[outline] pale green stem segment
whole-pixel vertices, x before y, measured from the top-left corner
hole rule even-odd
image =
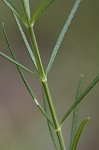
[[[43,81],[47,80],[45,75],[42,63],[41,58],[39,53],[38,46],[36,40],[36,39],[33,28],[31,27],[28,28],[28,29],[31,41],[31,43],[34,55],[36,62],[38,70],[38,72],[40,76],[42,81]]]
[[[81,93],[79,97],[78,97],[76,102],[74,102],[74,103],[66,113],[63,117],[60,124],[62,124],[69,115],[73,110],[82,100],[88,93],[99,81],[99,75],[97,75],[95,79],[90,83],[92,84],[88,84],[90,85],[84,90],[85,91]]]
[[[72,145],[71,150],[76,150],[77,148],[77,146],[79,139],[84,127],[86,124],[90,119],[89,117],[87,118],[81,122],[81,123],[78,129],[76,134]]]
[[[76,1],[72,9],[68,18],[65,23],[65,25],[64,25],[62,30],[57,41],[55,45],[55,47],[52,52],[52,54],[48,63],[48,65],[46,70],[46,74],[47,76],[49,72],[55,59],[55,58],[60,47],[66,32],[68,30],[68,26],[69,27],[72,20],[73,19],[79,5],[81,1],[82,0],[76,0]]]
[[[16,64],[17,68],[24,83],[26,87],[32,98],[36,104],[37,106],[43,114],[47,119],[52,126],[53,128],[54,126],[52,122],[47,114],[43,109],[41,105],[40,106],[39,102],[36,97],[33,91],[28,83],[28,82],[25,77],[20,67]],[[16,58],[13,51],[10,43],[8,38],[7,33],[4,26],[4,22],[2,26],[3,27],[3,31],[8,47],[10,52],[14,60],[16,61]]]
[[[36,39],[33,28],[31,27],[30,20],[30,15],[29,17],[30,13],[28,15],[29,10],[28,12],[29,7],[29,5],[27,9],[26,4],[26,0],[22,0],[22,2],[25,14],[27,19],[28,25],[28,30],[30,37],[32,48],[36,62],[37,68],[38,68],[38,72],[42,79],[43,80],[44,79],[45,81],[46,77],[45,76],[43,67],[41,59],[39,52],[38,46],[36,40]]]
[[[58,150],[57,146],[58,148],[58,144],[56,140],[56,137],[54,129],[52,128],[48,120],[47,121],[48,127],[52,140],[52,141],[54,145],[55,150]],[[45,111],[48,115],[48,117],[49,115],[51,119],[51,116],[49,108],[46,97],[44,91],[43,87],[42,89],[43,96],[43,100]]]
[[[56,115],[56,114],[52,100],[49,89],[47,81],[43,82],[42,81],[42,85],[47,99],[48,104],[51,114],[55,128],[55,130],[57,137],[58,138],[61,150],[66,150],[66,149],[63,138],[62,134],[61,127],[58,122]]]
[[[76,134],[77,129],[78,117],[79,109],[79,105],[78,105],[74,108],[72,120],[71,134],[70,145],[70,149],[71,147],[73,142]],[[81,74],[80,78],[77,89],[75,101],[75,103],[78,99],[77,100],[78,97],[81,93],[82,88],[82,84],[83,74]]]

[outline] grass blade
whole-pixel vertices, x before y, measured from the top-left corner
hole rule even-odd
[[[85,91],[81,93],[79,97],[78,97],[76,102],[74,102],[74,103],[66,113],[63,117],[61,121],[61,125],[64,121],[69,115],[73,110],[83,99],[87,94],[89,91],[90,93],[90,91],[99,81],[99,75],[97,75],[95,79],[88,85],[90,86],[86,86],[88,87],[84,90]]]
[[[33,26],[35,22],[38,18],[47,8],[48,6],[49,8],[50,4],[55,0],[43,0],[41,4],[39,4],[39,5],[36,9],[32,16],[31,21],[31,26]]]
[[[55,59],[55,58],[60,47],[66,32],[68,30],[68,26],[69,27],[71,22],[73,18],[75,13],[76,13],[78,7],[81,1],[82,0],[76,0],[75,4],[74,5],[68,18],[65,23],[65,25],[64,25],[62,30],[56,43],[55,47],[52,52],[52,54],[48,63],[48,65],[46,70],[46,74],[47,76],[49,72]]]
[[[74,140],[75,134],[76,136],[77,128],[78,117],[79,109],[79,105],[77,105],[74,109],[73,113],[72,122],[71,134],[70,147],[70,149]],[[79,99],[77,99],[81,92],[82,86],[82,82],[83,74],[81,74],[80,79],[78,84],[76,96],[75,101],[75,102]]]
[[[11,2],[7,0],[3,0],[3,1],[12,12],[18,16],[25,26],[27,26],[27,24],[26,20],[22,17],[20,13],[16,8]]]
[[[30,24],[30,11],[29,0],[22,0],[22,2],[25,14],[28,24],[29,26]]]
[[[13,14],[16,22],[17,24],[22,37],[27,49],[32,61],[34,64],[37,70],[38,70],[37,67],[36,61],[34,55],[28,42],[24,32],[19,21],[18,17],[14,14]]]
[[[49,121],[47,119],[47,123],[50,134],[54,145],[55,150],[58,150],[57,147],[56,139],[54,131]],[[50,116],[49,107],[46,99],[45,96],[44,90],[42,90],[43,92],[42,91],[43,95],[43,99],[45,111],[48,115],[49,116]],[[42,86],[42,88],[43,88],[43,87]]]
[[[33,72],[27,68],[25,67],[21,64],[16,61],[7,55],[0,51],[0,55],[8,60],[13,63],[17,65],[26,71],[32,74],[36,77],[40,79],[39,80],[41,79]]]
[[[82,132],[84,127],[89,120],[90,118],[89,117],[87,118],[81,122],[81,123],[78,129],[73,142],[71,150],[76,150],[77,145]]]
[[[41,106],[36,98],[34,93],[28,83],[28,82],[25,77],[19,65],[17,64],[16,63],[17,68],[24,83],[26,87],[32,98],[36,104],[37,106],[43,114],[49,121],[51,125],[53,125],[51,121],[46,113]],[[14,54],[10,43],[8,38],[7,33],[4,26],[4,22],[2,26],[3,27],[3,31],[8,47],[10,52],[13,58],[13,60],[17,61],[16,60],[16,58]]]

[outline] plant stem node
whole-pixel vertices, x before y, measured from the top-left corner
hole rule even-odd
[[[61,130],[61,126],[59,126],[56,130],[55,128],[55,132],[60,132]]]
[[[45,82],[47,82],[47,77],[45,77],[40,80],[44,83]]]

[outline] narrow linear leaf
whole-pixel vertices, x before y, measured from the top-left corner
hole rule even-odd
[[[42,106],[41,106],[36,98],[36,97],[33,91],[29,85],[28,82],[25,77],[19,65],[17,64],[16,63],[17,68],[24,83],[26,87],[32,98],[36,104],[37,106],[43,114],[49,121],[52,126],[53,126],[53,125],[45,111],[43,110]],[[3,31],[8,47],[10,52],[14,60],[16,61],[16,58],[13,51],[10,43],[8,38],[7,33],[4,26],[4,22],[2,26],[3,27]]]
[[[28,24],[30,23],[30,11],[29,0],[22,0],[22,2],[24,10]]]
[[[39,4],[39,5],[36,9],[32,16],[31,21],[31,26],[33,26],[35,22],[38,18],[50,5],[54,0],[43,0],[41,4]]]
[[[73,142],[71,150],[76,150],[77,145],[82,132],[84,127],[89,120],[90,118],[89,117],[87,118],[81,122],[81,123],[78,129]]]
[[[46,70],[46,74],[47,76],[49,72],[55,59],[55,58],[60,47],[66,32],[68,30],[68,26],[69,27],[71,22],[73,18],[75,13],[76,13],[78,7],[81,1],[82,0],[76,0],[75,4],[74,5],[68,18],[65,23],[65,25],[64,25],[62,30],[60,34],[58,39],[57,40],[55,47],[52,52],[52,54],[48,63],[48,65]]]
[[[84,91],[85,92],[82,92],[78,98],[79,99],[75,102],[74,103],[66,113],[63,117],[61,121],[61,125],[73,110],[83,99],[90,91],[99,81],[99,75],[96,76],[96,77],[89,85]]]
[[[16,22],[17,24],[22,37],[27,49],[32,61],[34,64],[37,70],[38,70],[37,67],[36,61],[34,55],[28,42],[24,32],[19,21],[18,17],[14,14],[13,14]]]
[[[54,126],[52,122],[47,114],[43,109],[40,104],[39,104],[37,99],[34,98],[34,100],[36,103],[36,104],[44,115],[48,121],[49,121],[53,128],[54,128]]]
[[[36,74],[27,68],[25,67],[21,64],[16,61],[7,55],[0,51],[0,55],[2,56],[11,62],[17,65],[26,71],[32,74],[38,78],[39,78]]]
[[[13,13],[17,15],[25,26],[27,26],[27,24],[26,20],[22,17],[20,13],[16,8],[10,1],[6,0],[2,0]]]
[[[55,150],[59,150],[57,148],[56,138],[54,133],[54,131],[52,127],[50,124],[49,120],[47,120],[47,125],[48,125],[48,128],[54,145]],[[45,108],[45,111],[48,114],[48,116],[50,116],[49,107],[46,98],[45,98],[45,93],[44,93],[44,90],[42,89],[42,93],[43,93],[43,102],[44,102],[44,108]],[[43,88],[43,87],[42,87]]]
[[[79,105],[77,105],[74,109],[73,113],[72,122],[71,134],[70,147],[70,149],[74,140],[75,134],[76,136],[77,128],[78,117],[79,109]],[[81,74],[80,78],[77,89],[76,95],[75,102],[78,100],[78,96],[81,94],[82,84],[83,74]]]

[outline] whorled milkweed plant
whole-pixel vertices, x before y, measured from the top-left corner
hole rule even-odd
[[[76,150],[79,139],[83,129],[85,125],[88,121],[89,117],[84,120],[80,123],[79,127],[77,127],[77,122],[78,114],[79,104],[84,98],[87,94],[96,84],[99,80],[99,75],[96,76],[92,82],[88,85],[84,91],[82,91],[82,83],[83,75],[81,75],[78,86],[75,101],[71,107],[66,112],[62,117],[60,121],[58,119],[54,106],[49,87],[48,80],[48,75],[54,62],[56,56],[62,42],[64,38],[65,34],[69,27],[72,20],[73,19],[78,7],[80,4],[81,0],[75,0],[74,6],[73,7],[60,33],[56,43],[49,60],[46,70],[44,70],[44,69],[38,47],[38,44],[36,40],[34,29],[35,23],[41,15],[54,1],[55,0],[43,0],[35,10],[32,14],[30,7],[29,0],[21,0],[24,12],[24,17],[19,10],[18,10],[14,4],[14,3],[9,0],[2,0],[5,4],[10,10],[11,11],[19,30],[30,57],[31,60],[36,69],[37,73],[24,66],[20,63],[18,62],[11,45],[6,31],[4,23],[2,25],[3,31],[6,41],[7,45],[12,57],[10,57],[2,52],[3,51],[0,51],[0,55],[16,65],[16,66],[25,85],[33,100],[37,106],[38,108],[44,116],[46,118],[50,134],[53,142],[54,148],[56,150],[67,150],[66,146],[66,142],[63,137],[62,132],[62,126],[64,122],[68,117],[73,110],[73,115],[71,133],[70,146],[70,150]],[[44,109],[41,105],[35,94],[31,88],[23,72],[23,70],[27,71],[28,72],[34,76],[40,82],[42,86],[42,93],[43,97],[42,97],[44,104]],[[22,22],[24,26],[28,32],[30,40],[31,43],[29,43],[22,28],[21,24]]]

